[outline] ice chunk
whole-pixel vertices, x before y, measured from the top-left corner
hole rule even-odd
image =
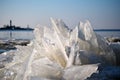
[[[42,42],[42,38],[44,34],[43,29],[44,28],[38,25],[37,26],[34,30],[34,33],[35,39],[38,43],[39,44],[43,43]]]
[[[113,50],[115,52],[117,65],[120,65],[120,43],[111,43],[109,44],[110,46]]]
[[[90,77],[93,73],[97,72],[98,66],[99,65],[95,64],[93,65],[89,65],[77,66],[73,66],[68,68],[64,70],[65,73],[63,75],[63,80],[84,80],[88,77]]]
[[[38,59],[38,58],[47,56],[49,59],[54,60],[60,64],[65,67],[67,62],[68,57],[67,57],[64,46],[63,45],[60,37],[55,30],[52,29],[47,27],[44,27],[42,31],[43,31],[43,33],[42,38],[41,36],[37,36],[41,38],[39,38],[38,39],[39,42],[39,39],[41,39],[41,44],[39,44],[35,39],[34,44],[34,46],[37,51],[37,54],[35,55],[36,57],[34,58]],[[37,28],[38,32],[40,32],[39,27],[38,30]]]
[[[15,54],[15,57],[14,57],[12,62],[6,65],[6,67],[4,67],[8,70],[4,73],[7,73],[7,71],[12,71],[10,72],[14,73],[14,77],[15,75],[14,80],[22,80],[20,79],[25,80],[26,80],[26,79],[30,72],[28,71],[31,71],[31,63],[35,54],[34,55],[34,50],[30,47],[28,46],[20,47],[19,46],[17,47],[18,49]]]
[[[50,18],[53,26],[53,29],[59,34],[63,36],[68,38],[69,37],[69,33],[70,29],[69,29],[67,25],[66,27],[66,24],[60,19],[56,19]]]
[[[71,31],[69,29],[62,20],[58,20],[51,18],[51,20],[52,26],[55,32],[55,35],[57,38],[59,42],[60,40],[61,46],[65,47],[65,46],[69,45],[69,40],[68,42],[70,34],[69,32]]]
[[[95,53],[96,53],[97,56],[102,56],[102,59],[105,59],[102,61],[106,60],[105,63],[107,60],[107,63],[112,64],[116,64],[115,57],[115,55],[112,49],[111,50],[109,46],[106,41],[107,40],[103,40],[105,39],[103,38],[94,32],[89,21],[87,21],[84,23],[80,22],[79,27],[78,25],[79,29],[79,37],[78,42],[80,50],[84,50],[89,51]]]
[[[78,39],[78,27],[76,25],[75,29],[73,29],[70,33],[70,43],[69,41],[71,47],[73,43],[77,43]]]
[[[62,69],[58,64],[51,61],[47,58],[40,58],[42,59],[35,60],[32,64],[32,71],[31,76],[34,77],[38,77],[52,79],[58,80],[59,79],[62,77],[62,71],[63,73]]]
[[[90,44],[95,45],[93,46],[98,47],[96,35],[91,26],[90,22],[88,20],[84,23],[80,22],[79,26],[78,24],[79,30],[79,38],[86,41],[90,42]]]
[[[85,50],[81,50],[78,54],[78,57],[80,58],[76,59],[76,61],[80,60],[81,61],[81,65],[82,65],[85,64],[83,65],[88,64],[93,64],[100,63],[106,65],[107,61],[106,63],[105,59],[100,56],[96,55],[96,53],[84,51]]]

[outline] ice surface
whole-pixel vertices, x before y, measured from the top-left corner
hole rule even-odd
[[[55,79],[56,80],[61,79],[62,75],[62,71],[63,72],[61,67],[56,63],[51,61],[46,57],[47,58],[42,58],[38,60],[35,60],[32,64],[32,73],[29,75],[32,76],[42,78]]]
[[[119,42],[117,43],[111,43],[109,44],[110,46],[113,50],[115,52],[117,65],[120,65],[120,43]]]
[[[99,63],[103,65],[116,65],[115,58],[116,60],[115,55],[113,51],[102,37],[96,34],[93,30],[89,21],[87,21],[84,23],[82,22],[72,30],[69,29],[62,20],[52,19],[51,17],[52,27],[43,27],[38,25],[35,29],[34,32],[35,38],[31,43],[26,46],[17,46],[17,50],[14,53],[14,58],[13,55],[10,59],[12,60],[9,62],[5,63],[4,68],[3,66],[0,70],[0,79],[21,80],[69,80],[84,80],[95,72],[97,71],[98,67],[97,63]],[[1,55],[0,56],[0,61],[2,61],[7,60],[6,55],[7,54],[3,54]]]
[[[77,26],[79,26],[79,38],[78,42],[80,50],[82,50],[89,51],[94,53],[98,56],[100,57],[101,55],[101,59],[105,59],[102,61],[108,61],[105,63],[112,64],[116,64],[116,60],[115,55],[113,51],[109,46],[106,41],[107,40],[103,40],[105,39],[103,38],[99,35],[94,32],[89,21],[84,22],[86,23],[80,22],[81,23]]]
[[[98,68],[97,64],[95,65],[89,65],[77,66],[73,66],[66,69],[65,68],[65,73],[63,75],[63,79],[66,80],[85,80],[86,78],[92,76],[90,75],[96,72]]]

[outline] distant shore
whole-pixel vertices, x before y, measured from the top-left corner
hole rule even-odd
[[[2,30],[1,28],[0,31],[33,31],[35,29],[15,29],[13,30],[7,29],[3,30],[5,29]]]
[[[0,30],[35,30],[31,28],[30,28],[28,24],[27,27],[28,28],[23,28],[19,26],[12,25],[12,20],[10,20],[10,24],[9,25],[5,25],[2,27],[0,27]]]

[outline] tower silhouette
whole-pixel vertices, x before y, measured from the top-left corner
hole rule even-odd
[[[10,20],[10,28],[13,29],[12,24],[12,20]],[[10,31],[10,40],[12,40],[12,31]]]
[[[12,20],[10,20],[10,26],[12,26]]]

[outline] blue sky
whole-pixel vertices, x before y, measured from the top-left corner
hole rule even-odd
[[[38,24],[42,25],[43,26],[50,26],[50,22],[49,18],[51,17],[55,18],[59,18],[63,20],[67,25],[71,27],[75,27],[79,22],[79,21],[83,21],[88,20],[90,21],[94,29],[95,28],[99,29],[104,28],[113,28],[120,29],[120,0],[0,0],[0,27],[1,27],[5,24],[9,24],[9,20],[11,19],[16,26],[20,26],[25,27],[29,24],[30,27],[34,27]]]

